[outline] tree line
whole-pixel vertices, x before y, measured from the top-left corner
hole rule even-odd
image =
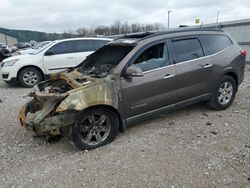
[[[78,37],[98,36],[108,36],[124,34],[149,31],[158,30],[162,30],[166,28],[161,24],[159,23],[149,24],[145,24],[135,23],[129,24],[127,21],[123,22],[122,22],[118,20],[109,26],[102,25],[92,28],[82,27],[75,30],[71,30],[65,31],[63,32],[63,36],[66,38],[79,36]]]
[[[163,25],[158,23],[148,24],[134,23],[130,24],[126,21],[122,22],[118,20],[109,26],[101,25],[94,27],[82,27],[75,30],[69,30],[62,33],[50,33],[34,31],[26,30],[17,30],[2,28],[0,26],[0,33],[1,33],[17,38],[18,42],[28,42],[32,40],[38,41],[38,42],[50,40],[54,40],[67,38],[78,37],[100,36],[108,36],[124,34],[140,32],[147,31],[159,30],[163,30],[165,29]]]

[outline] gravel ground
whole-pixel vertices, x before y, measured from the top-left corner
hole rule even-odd
[[[161,115],[157,118],[134,125],[121,134],[109,145],[90,151],[78,151],[65,137],[57,142],[49,144],[38,138],[32,138],[33,133],[27,131],[19,125],[17,118],[18,111],[27,99],[22,97],[31,90],[18,87],[12,88],[6,86],[0,79],[0,148],[0,187],[109,187],[234,187],[250,187],[250,69],[248,65],[244,83],[240,87],[233,105],[225,111],[213,111],[204,104],[199,104],[167,114]]]

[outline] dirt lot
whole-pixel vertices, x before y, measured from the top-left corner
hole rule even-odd
[[[32,137],[33,133],[25,130],[19,124],[17,118],[18,111],[27,99],[21,98],[31,90],[20,88],[8,88],[0,79],[0,134],[1,138],[0,143],[0,187],[108,187],[250,187],[250,67],[248,65],[244,83],[241,85],[235,101],[231,107],[225,111],[213,111],[204,104],[199,104],[167,114],[161,115],[157,118],[134,125],[118,136],[112,144],[90,151],[79,151],[65,138],[55,143],[50,144],[44,143],[41,139]]]

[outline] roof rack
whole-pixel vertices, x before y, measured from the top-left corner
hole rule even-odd
[[[168,29],[170,30],[160,31],[156,31],[140,32],[136,33],[126,34],[115,39],[124,39],[129,38],[144,39],[155,36],[166,34],[168,34],[180,32],[199,31],[224,31],[219,27],[180,27],[182,28]]]
[[[115,39],[119,39],[134,38],[139,38],[137,39],[142,38],[143,38],[156,33],[158,31],[150,31],[146,32],[142,32],[134,33],[126,34]]]

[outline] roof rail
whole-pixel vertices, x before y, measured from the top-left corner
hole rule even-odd
[[[220,32],[224,31],[222,30],[220,25],[213,27],[183,27],[177,28],[161,31],[156,31],[140,32],[136,33],[126,34],[115,39],[120,39],[133,38],[142,39],[140,40],[147,38],[160,35],[167,34],[175,33],[180,32],[198,31],[222,31]]]

